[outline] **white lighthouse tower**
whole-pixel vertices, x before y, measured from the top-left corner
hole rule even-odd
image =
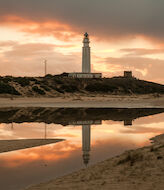
[[[89,36],[87,32],[84,34],[83,44],[82,51],[82,73],[91,73],[91,63],[90,65],[91,61],[90,54],[90,49],[89,45],[90,41],[89,40]]]
[[[82,54],[82,72],[78,72],[68,73],[68,77],[77,78],[102,78],[102,73],[92,73],[91,70],[91,58],[90,45],[89,47],[90,42],[88,33],[86,32],[84,35],[83,41]]]

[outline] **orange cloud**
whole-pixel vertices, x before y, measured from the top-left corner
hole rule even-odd
[[[53,36],[58,39],[62,41],[67,41],[73,40],[71,39],[78,36],[77,30],[76,32],[70,25],[63,23],[60,22],[56,20],[51,20],[51,19],[40,21],[36,21],[21,17],[14,15],[8,15],[0,18],[0,21],[1,25],[9,26],[18,28],[20,30],[23,32],[27,33],[40,35],[43,36]]]
[[[126,56],[138,56],[149,55],[158,54],[162,54],[164,53],[164,49],[163,48],[159,49],[153,49],[139,48],[127,48],[119,50],[124,53],[126,53]]]
[[[58,161],[62,159],[65,159],[73,155],[76,150],[81,149],[81,144],[78,145],[72,144],[68,141],[64,141],[61,143],[57,143],[59,144],[45,146],[29,149],[19,151],[15,152],[9,156],[9,155],[4,156],[6,157],[0,157],[1,163],[3,163],[3,166],[11,168],[13,167],[17,167],[22,165],[31,163],[37,161],[52,161],[50,162]]]
[[[55,44],[34,43],[22,44],[16,43],[18,44],[13,45],[11,49],[3,51],[0,56],[1,58],[0,69],[0,73],[1,75],[32,76],[39,76],[43,75],[43,61],[46,57],[48,60],[48,73],[50,74],[54,74],[61,73],[65,71],[71,72],[74,68],[76,71],[80,71],[80,57],[77,53],[72,53],[72,55],[64,55],[64,54],[57,51],[56,48],[68,48],[67,45],[59,45],[59,46]]]

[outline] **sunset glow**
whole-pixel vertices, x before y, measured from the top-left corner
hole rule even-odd
[[[132,11],[127,10],[126,3],[122,5],[122,10],[119,11],[119,3],[115,4],[113,1],[109,2],[96,2],[99,6],[91,7],[93,3],[84,1],[80,4],[70,1],[68,2],[64,0],[61,2],[51,1],[46,2],[42,1],[36,2],[23,0],[16,7],[16,1],[10,2],[9,1],[1,2],[0,5],[3,9],[0,20],[0,56],[1,60],[0,67],[0,75],[29,76],[43,76],[43,60],[48,59],[48,73],[53,74],[57,74],[65,72],[81,71],[81,57],[82,37],[85,30],[90,34],[92,55],[92,68],[93,72],[102,72],[105,77],[109,77],[122,75],[124,70],[132,70],[135,76],[142,79],[156,81],[154,82],[164,83],[164,79],[162,71],[164,68],[164,48],[163,37],[160,30],[163,25],[156,10],[152,1],[147,6],[143,2],[142,11],[138,3],[134,3],[130,0],[126,0]],[[99,15],[98,8],[100,6],[104,9],[104,14]],[[78,13],[86,7],[86,13],[82,16]],[[150,21],[151,14],[155,15],[154,20]],[[31,11],[30,7],[36,7],[36,11]],[[63,10],[63,2],[68,11]],[[151,11],[146,7],[152,7]],[[158,4],[160,8],[164,6]],[[127,16],[132,19],[126,19]],[[147,17],[143,13],[146,12]],[[156,21],[158,18],[158,25]],[[140,25],[138,24],[140,20]]]

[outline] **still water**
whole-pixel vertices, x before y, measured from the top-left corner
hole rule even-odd
[[[145,110],[139,109],[123,109],[89,110],[83,110],[79,111],[69,110],[68,109],[64,116],[63,110],[27,110],[23,113],[23,107],[22,110],[8,110],[0,111],[1,120],[0,129],[0,140],[25,139],[64,139],[64,141],[53,144],[3,153],[0,154],[0,186],[2,190],[16,190],[23,189],[28,186],[52,179],[57,177],[62,176],[86,167],[114,156],[120,154],[126,150],[133,149],[144,146],[149,145],[150,143],[149,139],[154,136],[164,133],[164,109],[149,109]],[[18,119],[21,120],[19,123]]]

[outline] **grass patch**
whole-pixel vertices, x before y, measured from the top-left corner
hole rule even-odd
[[[133,166],[135,162],[140,161],[144,160],[143,159],[143,155],[141,153],[135,152],[128,152],[123,159],[119,160],[117,164],[118,165],[123,164],[129,162],[131,166]]]

